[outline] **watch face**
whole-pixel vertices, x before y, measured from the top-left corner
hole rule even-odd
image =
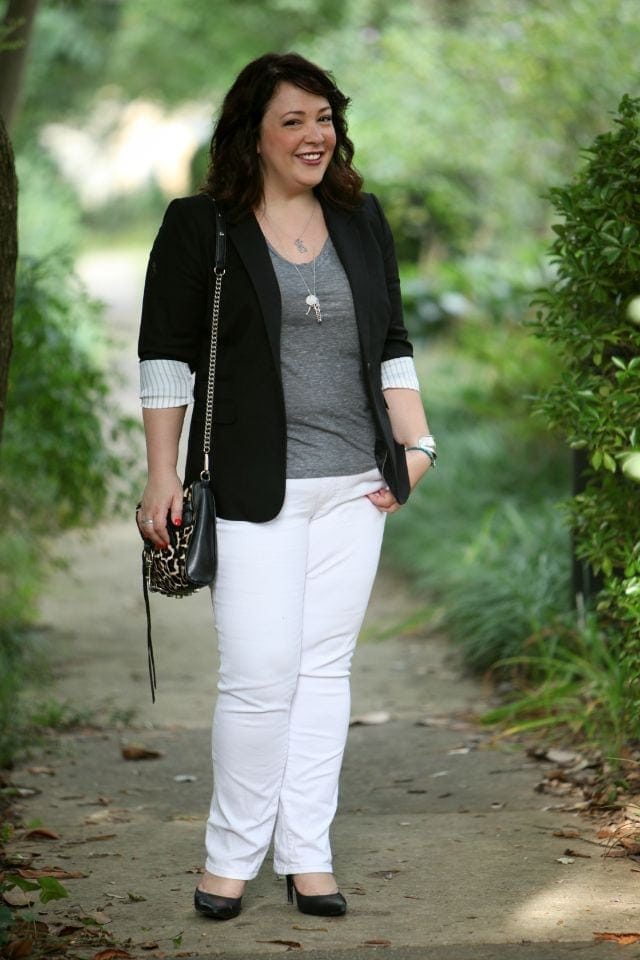
[[[424,450],[434,450],[436,445],[434,438],[430,435],[419,438],[415,445]]]

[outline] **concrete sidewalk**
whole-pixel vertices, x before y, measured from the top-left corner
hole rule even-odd
[[[15,783],[41,791],[21,802],[25,822],[36,821],[60,834],[58,840],[14,839],[13,850],[33,856],[33,866],[57,866],[86,876],[63,881],[71,897],[40,908],[46,916],[64,918],[102,911],[117,942],[131,938],[133,956],[264,957],[301,948],[310,959],[355,960],[378,950],[393,960],[549,960],[571,956],[603,958],[617,951],[615,944],[594,944],[594,931],[637,931],[638,876],[629,861],[604,858],[588,822],[548,806],[562,803],[534,790],[546,767],[529,759],[517,746],[490,747],[486,733],[464,719],[482,704],[481,685],[460,676],[443,641],[432,637],[374,639],[413,610],[406,588],[387,573],[380,574],[354,668],[353,716],[388,712],[388,722],[351,727],[334,838],[337,877],[349,902],[348,917],[328,920],[304,916],[286,903],[284,883],[273,875],[269,861],[249,887],[239,919],[219,925],[192,911],[192,895],[203,860],[203,826],[210,795],[209,726],[215,686],[215,660],[209,599],[205,592],[180,602],[152,597],[159,678],[158,704],[150,705],[145,656],[145,624],[140,594],[136,532],[129,524],[100,529],[90,541],[70,535],[61,546],[75,574],[61,573],[52,579],[42,614],[55,655],[55,682],[47,694],[100,718],[100,726],[60,735],[12,777]],[[153,760],[124,760],[121,747],[134,743],[161,754]],[[581,837],[568,840],[553,834],[565,827],[578,828]],[[569,846],[578,854],[569,865],[557,861]],[[631,946],[623,956],[638,958],[638,948]]]

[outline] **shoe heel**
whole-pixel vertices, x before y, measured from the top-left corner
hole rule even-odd
[[[287,900],[289,904],[293,904],[294,900],[294,888],[293,875],[290,874],[286,875],[286,880]]]

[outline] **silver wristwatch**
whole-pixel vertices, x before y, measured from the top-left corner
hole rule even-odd
[[[437,458],[435,438],[431,435],[426,435],[421,437],[412,445],[405,448],[406,451],[415,450],[421,451],[427,455],[431,461],[432,465],[435,465]]]

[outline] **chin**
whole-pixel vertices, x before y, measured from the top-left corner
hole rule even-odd
[[[327,167],[323,168],[325,169],[310,170],[306,173],[306,176],[298,177],[298,182],[305,186],[312,187],[318,186],[322,181],[325,175]]]

